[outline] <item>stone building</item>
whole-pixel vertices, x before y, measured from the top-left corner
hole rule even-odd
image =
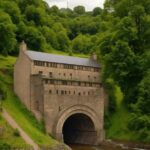
[[[104,109],[104,96],[102,84],[101,85],[100,67],[96,61],[96,55],[94,55],[90,58],[82,58],[67,56],[57,55],[27,50],[27,45],[23,42],[20,46],[20,51],[19,56],[14,67],[14,90],[17,95],[30,111],[32,111],[39,121],[41,119],[45,120],[46,131],[58,140],[63,141],[70,143],[90,144],[94,145],[98,145],[103,141],[104,137],[103,123]]]

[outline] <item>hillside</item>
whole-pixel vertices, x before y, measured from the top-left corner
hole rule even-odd
[[[14,94],[12,88],[13,80],[12,82],[13,66],[15,60],[14,56],[18,55],[19,47],[19,43],[23,40],[28,44],[29,49],[39,51],[73,55],[79,53],[79,56],[85,57],[93,52],[96,52],[102,67],[102,81],[108,95],[109,101],[108,109],[105,115],[106,138],[125,140],[150,141],[150,75],[150,30],[150,0],[145,0],[141,1],[137,0],[106,0],[104,7],[104,9],[96,8],[90,12],[85,12],[84,6],[77,6],[74,10],[68,9],[59,9],[55,6],[50,8],[46,3],[41,0],[13,0],[0,0],[0,54],[2,55],[0,61],[0,77],[1,91],[6,95],[4,103],[4,106],[8,111],[37,143],[41,145],[43,144],[48,145],[56,142],[43,133],[43,125],[38,123],[35,119],[25,108]],[[122,100],[118,109],[118,93],[116,87],[120,88],[119,96],[121,92]],[[29,129],[33,129],[34,132],[30,133]]]
[[[1,129],[0,137],[1,141],[0,139],[0,147],[2,150],[2,145],[4,146],[5,144],[5,149],[10,149],[10,147],[13,148],[26,148],[30,149],[32,147],[28,145],[27,145],[24,141],[20,136],[18,131],[14,129],[12,129],[1,115],[0,113],[0,131]]]
[[[19,99],[16,97],[13,91],[13,66],[16,60],[16,58],[14,57],[6,57],[0,56],[0,63],[1,61],[0,68],[0,84],[1,90],[4,96],[4,98],[3,103],[2,101],[3,106],[15,120],[22,128],[38,145],[43,146],[49,146],[51,147],[56,145],[58,143],[54,140],[44,132],[44,125],[43,123],[39,123],[30,112],[26,109],[24,105],[20,103]]]

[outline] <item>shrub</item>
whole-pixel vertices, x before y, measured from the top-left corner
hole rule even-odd
[[[8,144],[1,141],[0,142],[0,150],[11,150],[10,144],[9,146]]]
[[[20,135],[20,131],[19,133],[18,129],[15,129],[13,134],[15,135],[13,136],[19,137]]]

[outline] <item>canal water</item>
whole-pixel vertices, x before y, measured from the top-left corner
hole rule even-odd
[[[97,146],[99,147],[95,146],[97,147],[93,146],[89,146],[77,145],[69,145],[72,149],[73,150],[145,150],[143,149],[137,149],[139,148],[135,149],[137,148],[132,149],[134,148],[129,148],[125,147],[121,148],[121,146]]]

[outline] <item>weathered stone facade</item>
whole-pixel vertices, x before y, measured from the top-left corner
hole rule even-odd
[[[54,136],[58,140],[62,141],[85,144],[91,144],[96,145],[103,141],[104,137],[103,123],[104,109],[104,95],[103,88],[101,84],[100,69],[99,65],[96,62],[96,56],[92,56],[94,57],[89,59],[83,58],[77,58],[69,56],[61,56],[50,54],[43,53],[39,52],[28,51],[25,43],[22,43],[20,47],[20,53],[15,65],[14,70],[14,90],[21,100],[27,107],[27,108],[33,112],[38,119],[43,119],[45,122],[47,132]]]

